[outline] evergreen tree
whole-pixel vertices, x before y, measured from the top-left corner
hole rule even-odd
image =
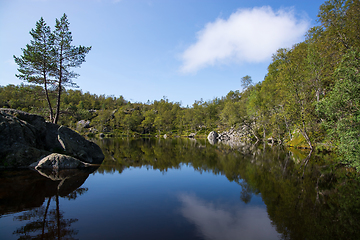
[[[243,88],[243,90],[245,90],[251,86],[252,86],[252,78],[248,75],[247,75],[241,78],[241,85]]]
[[[69,29],[69,22],[65,13],[60,20],[56,19],[55,29],[53,33],[54,37],[54,47],[53,58],[57,67],[53,73],[54,77],[55,76],[57,84],[57,101],[56,112],[54,120],[56,124],[59,118],[60,110],[61,94],[63,89],[67,86],[78,86],[71,80],[76,77],[80,76],[70,69],[74,67],[79,67],[85,60],[85,56],[91,49],[91,47],[78,46],[76,47],[71,45],[72,39],[72,35]]]
[[[32,36],[33,40],[30,41],[30,44],[27,44],[25,49],[22,49],[23,54],[19,57],[13,56],[15,61],[19,65],[18,71],[21,73],[15,75],[20,79],[32,83],[43,85],[45,94],[49,109],[50,115],[50,121],[54,120],[53,119],[53,112],[49,95],[48,89],[48,85],[53,83],[52,82],[49,77],[49,76],[54,67],[53,60],[51,53],[53,45],[53,38],[49,26],[47,26],[42,16],[36,24],[36,28],[30,31],[30,35]]]

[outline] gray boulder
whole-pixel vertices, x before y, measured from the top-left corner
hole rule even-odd
[[[39,161],[35,168],[36,169],[68,169],[83,168],[87,165],[86,164],[75,158],[66,155],[55,153],[54,153],[45,157]]]
[[[213,131],[211,132],[210,132],[207,138],[211,145],[212,144],[216,144],[218,140],[218,133],[214,131]]]
[[[77,122],[77,129],[88,128],[90,128],[90,122],[91,124],[90,120],[81,120]]]

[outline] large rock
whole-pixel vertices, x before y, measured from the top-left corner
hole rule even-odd
[[[21,111],[4,109],[0,109],[0,166],[5,167],[25,167],[27,166],[41,157],[50,154],[46,149],[39,147],[42,143],[41,133],[45,132],[45,121],[41,121],[41,117],[40,118],[29,116],[31,115]],[[26,118],[29,122],[25,121]]]
[[[64,150],[66,154],[74,157],[84,162],[94,164],[99,164],[103,162],[104,156],[99,146],[92,142],[88,141],[82,136],[73,131],[67,127],[61,126],[58,130],[58,139]]]
[[[213,131],[211,132],[210,132],[207,138],[211,145],[212,144],[216,144],[218,140],[218,133],[214,131]]]
[[[58,130],[60,126],[59,125],[48,122],[46,124],[46,129],[47,129],[46,133],[44,137],[44,148],[50,152],[63,153],[65,152],[65,150],[60,142],[59,143],[58,136]]]
[[[82,162],[76,158],[61,154],[55,153],[54,153],[45,157],[39,161],[35,168],[38,169],[69,169],[84,168],[86,165]]]
[[[31,124],[35,129],[41,133],[44,133],[46,130],[46,123],[44,118],[38,115],[32,114],[22,111],[14,109],[4,108],[0,108],[0,112],[13,116],[20,120],[21,120],[25,123]]]
[[[17,110],[0,108],[0,169],[5,167],[12,168],[27,167],[33,163],[52,153],[62,153],[73,157],[87,163],[95,164],[99,164],[103,161],[104,156],[99,146],[94,143],[87,140],[85,138],[68,128],[51,123],[45,121],[43,117]]]

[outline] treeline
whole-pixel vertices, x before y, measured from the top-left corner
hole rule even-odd
[[[234,100],[234,96],[240,96],[240,93],[231,91],[227,97],[206,102],[202,101],[196,101],[191,107],[183,108],[180,103],[169,102],[166,98],[156,101],[144,103],[132,103],[124,99],[122,96],[118,97],[84,93],[80,90],[74,90],[70,89],[63,92],[62,100],[61,117],[58,123],[72,127],[76,127],[77,122],[81,120],[90,120],[92,126],[100,132],[106,132],[132,134],[160,134],[171,133],[180,135],[189,132],[200,132],[205,133],[216,128],[225,129],[227,125],[225,121],[221,121],[221,112],[225,102]],[[47,103],[44,97],[43,88],[39,86],[22,84],[17,86],[13,85],[4,86],[0,86],[0,107],[13,108],[41,115],[48,119],[48,112]],[[50,98],[54,103],[56,100],[56,91],[49,91]]]
[[[116,132],[130,134],[168,134],[183,135],[192,132],[207,134],[213,130],[221,131],[231,128],[246,128],[250,139],[257,141],[269,138],[281,140],[289,145],[307,147],[311,149],[322,148],[337,150],[344,163],[356,167],[360,167],[360,72],[360,0],[330,0],[321,5],[318,16],[318,26],[312,28],[307,32],[305,41],[297,44],[289,49],[280,49],[274,54],[266,76],[263,81],[255,85],[251,85],[251,78],[247,76],[242,78],[244,89],[240,91],[231,91],[224,97],[206,101],[196,101],[191,107],[183,108],[180,103],[169,102],[166,98],[148,103],[132,103],[122,98],[99,96],[75,90],[68,90],[63,93],[60,123],[75,127],[78,120],[90,120],[93,127],[100,132]],[[41,87],[33,86],[12,86],[0,87],[0,105],[48,115]]]

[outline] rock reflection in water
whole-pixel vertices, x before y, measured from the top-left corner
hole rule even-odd
[[[67,219],[64,218],[64,212],[60,210],[59,197],[65,198],[69,200],[75,199],[80,195],[84,194],[89,189],[81,187],[91,172],[96,169],[78,170],[62,170],[58,171],[50,170],[42,170],[38,172],[32,170],[10,171],[1,171],[0,186],[1,191],[0,196],[0,216],[18,212],[23,212],[19,215],[14,216],[13,221],[25,222],[23,226],[17,228],[13,233],[21,239],[62,239],[60,238],[72,239],[77,234],[77,230],[71,229],[71,224],[79,220],[75,218]],[[55,201],[56,204],[51,205],[51,201]]]
[[[265,207],[240,208],[236,206],[236,208],[224,205],[219,205],[199,199],[195,195],[191,195],[183,193],[178,196],[179,201],[182,203],[181,214],[190,222],[194,223],[201,234],[205,239],[220,240],[251,239],[279,239],[278,234],[270,221]]]

